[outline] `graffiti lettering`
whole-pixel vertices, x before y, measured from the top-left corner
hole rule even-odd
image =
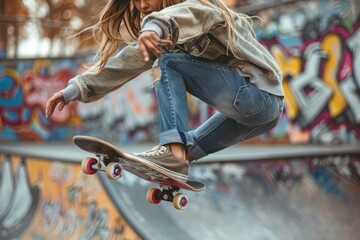
[[[360,58],[357,50],[360,49],[360,24],[357,24],[351,32],[340,26],[335,27],[325,34],[321,40],[313,41],[304,46],[303,55],[299,57],[298,52],[293,54],[289,54],[281,43],[277,42],[270,44],[269,49],[280,64],[284,74],[284,87],[286,95],[286,109],[288,117],[295,124],[299,126],[303,129],[314,130],[319,123],[324,124],[325,121],[329,127],[327,131],[339,131],[341,127],[345,127],[360,137],[359,120],[360,112],[356,110],[360,100],[359,70],[355,67],[357,63],[360,64]]]

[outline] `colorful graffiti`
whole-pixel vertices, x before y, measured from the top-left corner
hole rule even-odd
[[[0,74],[0,140],[14,140],[18,141],[27,140],[35,141],[62,140],[70,139],[73,134],[80,133],[122,141],[140,141],[145,139],[150,127],[155,123],[154,97],[150,87],[152,82],[147,72],[119,90],[94,103],[86,104],[72,103],[60,113],[56,111],[50,119],[45,118],[44,111],[47,99],[55,92],[63,88],[67,85],[68,80],[84,70],[79,59],[67,59],[63,60],[47,60],[21,61],[13,66],[3,65]],[[141,135],[142,129],[145,133]]]
[[[22,61],[18,62],[13,66],[10,64],[3,65],[0,72],[0,139],[11,140],[31,140],[36,141],[63,138],[68,137],[66,134],[70,126],[79,126],[81,121],[76,114],[76,105],[72,105],[60,114],[56,112],[54,117],[50,119],[45,118],[44,111],[47,99],[56,91],[66,86],[69,79],[75,75],[77,69],[71,60],[58,61],[42,60],[35,60],[33,61]]]
[[[356,69],[356,62],[360,59],[358,52],[360,38],[359,23],[350,34],[341,27],[337,27],[328,32],[318,41],[312,41],[304,45],[300,55],[291,53],[278,42],[274,41],[269,44],[271,51],[280,64],[284,77],[283,85],[285,90],[286,100],[286,110],[288,118],[301,129],[314,133],[325,124],[329,130],[333,131],[340,130],[344,130],[354,133],[358,138],[360,135],[360,114],[357,109],[360,102],[360,75]]]
[[[319,1],[315,7],[322,7],[322,12],[327,13],[318,18],[311,18],[311,7],[306,16],[303,8],[279,15],[278,24],[284,23],[277,32],[274,27],[275,23],[269,25],[267,31],[260,32],[263,44],[267,46],[279,63],[283,74],[283,86],[285,91],[286,109],[286,115],[289,121],[288,132],[290,140],[302,142],[334,143],[355,142],[360,136],[360,114],[357,108],[360,102],[360,75],[357,67],[359,61],[360,23],[347,18],[351,4],[347,0],[337,4],[332,4],[338,1]],[[294,29],[290,34],[285,30]]]
[[[148,71],[119,90],[94,103],[84,104],[76,102],[72,103],[60,113],[57,109],[50,119],[45,118],[44,109],[47,101],[53,93],[65,87],[69,79],[85,70],[80,59],[46,60],[39,60],[30,61],[21,61],[12,66],[6,63],[1,66],[0,71],[0,140],[30,141],[67,140],[77,133],[85,134],[123,142],[147,140],[155,135],[150,131],[156,131],[156,106],[153,92],[151,88],[151,79]]]
[[[14,156],[0,155],[0,199],[1,203],[0,210],[0,239],[128,239],[136,240],[140,239],[119,213],[106,193],[97,178],[92,176],[87,176],[81,173],[80,164],[73,164],[64,162],[50,161]]]

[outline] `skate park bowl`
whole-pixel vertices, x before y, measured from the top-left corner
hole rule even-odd
[[[271,240],[296,239],[303,240],[334,239],[351,240],[360,239],[360,209],[358,205],[360,201],[360,148],[356,146],[251,146],[233,147],[215,154],[193,164],[190,173],[190,177],[206,184],[206,190],[199,193],[183,191],[189,198],[189,206],[183,211],[175,210],[171,203],[163,202],[157,205],[146,202],[146,193],[148,189],[156,186],[125,172],[119,180],[109,180],[103,172],[93,176],[82,174],[80,165],[83,158],[92,156],[70,144],[61,145],[47,144],[0,145],[0,239],[122,239],[177,240],[208,239]],[[126,152],[138,152],[150,146],[117,146]]]

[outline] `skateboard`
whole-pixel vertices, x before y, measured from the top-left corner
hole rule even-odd
[[[74,136],[73,140],[76,145],[83,150],[95,154],[97,158],[89,157],[82,160],[81,167],[82,171],[86,174],[92,175],[97,173],[99,171],[104,171],[107,177],[111,179],[116,180],[120,178],[124,172],[129,172],[143,179],[156,184],[159,184],[160,188],[153,188],[149,189],[146,195],[146,198],[149,203],[155,204],[159,204],[162,200],[172,202],[174,207],[177,209],[182,210],[187,207],[189,200],[187,196],[179,192],[181,189],[198,192],[205,190],[205,185],[199,182],[182,178],[175,173],[145,159],[129,154],[123,152],[111,144],[100,139],[87,136]]]

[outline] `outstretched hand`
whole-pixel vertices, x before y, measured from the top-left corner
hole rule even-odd
[[[58,106],[58,110],[61,111],[62,111],[66,104],[65,100],[63,96],[60,92],[56,92],[47,102],[45,112],[47,118],[51,116],[53,113],[56,107]]]
[[[139,45],[144,57],[144,59],[146,62],[150,60],[150,52],[151,52],[157,57],[161,56],[163,54],[162,53],[159,49],[160,46],[166,45],[170,45],[172,44],[171,40],[161,39],[155,32],[151,31],[147,31],[142,33],[141,33],[138,39]]]

